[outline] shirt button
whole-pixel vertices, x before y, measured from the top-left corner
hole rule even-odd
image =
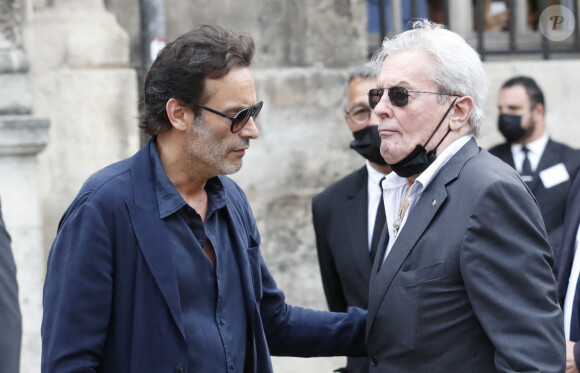
[[[233,370],[235,368],[235,364],[233,360],[231,363],[230,361],[229,368],[229,369]]]
[[[225,319],[222,317],[220,320],[220,324],[223,325],[227,324],[226,323]]]
[[[181,365],[179,365],[175,367],[174,372],[175,373],[184,373],[185,371],[183,366]]]
[[[378,364],[378,357],[375,355],[374,355],[370,358],[369,362],[369,365],[373,367],[376,367]]]

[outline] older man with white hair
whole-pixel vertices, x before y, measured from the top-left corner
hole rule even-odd
[[[386,40],[374,58],[380,68],[376,89],[369,90],[369,103],[379,118],[382,155],[393,171],[383,182],[387,221],[371,275],[366,339],[371,372],[563,372],[565,368],[565,345],[562,316],[558,303],[556,283],[552,271],[553,257],[539,209],[531,193],[514,169],[478,146],[474,138],[480,131],[487,88],[485,74],[479,56],[460,36],[428,21],[415,22],[413,29]]]

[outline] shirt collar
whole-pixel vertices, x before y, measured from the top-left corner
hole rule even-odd
[[[417,182],[424,187],[425,189],[439,171],[472,137],[471,133],[463,136],[456,140],[447,147],[439,154],[435,160],[424,172],[419,175],[415,181],[417,184]]]
[[[542,154],[549,140],[549,135],[545,132],[544,135],[537,139],[529,143],[525,144],[531,153],[539,155]],[[516,154],[520,153],[524,145],[524,144],[511,143],[511,148],[512,154]]]
[[[365,161],[368,174],[368,184],[370,185],[374,185],[380,188],[379,184],[380,180],[386,175],[382,173],[373,168],[369,161],[367,160]],[[377,192],[380,192],[380,189],[377,188]]]
[[[414,189],[418,188],[422,190],[429,184],[438,172],[449,160],[454,155],[473,137],[469,134],[461,137],[452,143],[439,154],[434,162],[422,173],[418,176],[413,185],[417,185]],[[403,185],[407,184],[407,179],[399,176],[394,172],[391,172],[386,178],[383,184],[383,189],[393,189],[401,187]]]
[[[167,175],[161,162],[157,147],[157,143],[154,139],[153,144],[150,148],[150,157],[153,169],[153,173],[155,182],[155,190],[158,203],[160,218],[164,218],[174,213],[182,208],[187,204]],[[207,217],[215,210],[225,205],[225,189],[219,177],[216,176],[207,180],[205,188],[208,195],[208,206]]]

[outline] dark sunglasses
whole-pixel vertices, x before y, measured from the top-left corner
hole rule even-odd
[[[409,92],[418,93],[427,93],[441,95],[451,96],[455,96],[459,97],[458,95],[445,93],[423,91],[413,90],[409,90],[403,87],[394,86],[386,89],[388,94],[389,100],[393,106],[402,107],[407,106],[409,97]],[[374,109],[381,99],[384,93],[385,89],[383,88],[379,88],[375,89],[371,89],[368,93],[369,101],[370,108]]]
[[[237,133],[241,131],[247,123],[251,116],[255,120],[257,119],[263,104],[262,100],[255,105],[251,107],[242,109],[237,113],[233,116],[228,115],[216,110],[200,104],[194,104],[201,108],[210,112],[228,119],[232,121],[230,129],[232,133]]]

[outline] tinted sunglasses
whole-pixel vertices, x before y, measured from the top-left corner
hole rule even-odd
[[[455,96],[459,97],[458,95],[445,93],[423,91],[413,90],[409,90],[403,87],[394,86],[386,89],[388,94],[389,100],[392,105],[399,107],[403,107],[407,105],[409,97],[409,92],[418,93],[427,93],[441,95],[451,96]],[[374,109],[381,99],[384,93],[385,89],[383,88],[379,88],[375,89],[371,89],[368,93],[369,101],[370,108]]]
[[[230,129],[232,133],[237,133],[241,131],[247,123],[251,116],[255,120],[257,119],[262,107],[263,102],[261,101],[251,107],[242,109],[237,113],[233,116],[231,116],[216,110],[200,104],[195,104],[196,106],[215,114],[223,117],[228,119],[232,121]]]

